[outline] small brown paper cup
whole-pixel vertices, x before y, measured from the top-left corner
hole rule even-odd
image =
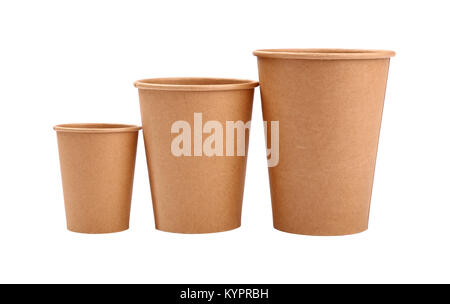
[[[253,81],[230,79],[202,78],[160,78],[141,80],[134,83],[139,90],[141,115],[154,211],[156,228],[161,231],[180,233],[209,233],[226,231],[240,227],[249,131],[245,131],[245,155],[226,156],[226,121],[248,122],[251,118],[254,88],[259,84]],[[210,124],[222,126],[222,141],[215,128],[215,147],[222,142],[222,149],[218,149],[214,155],[205,153],[203,148],[213,132],[202,132]],[[182,145],[175,144],[176,149],[183,148],[183,154],[173,152],[174,140],[182,133],[177,124],[183,127],[184,140]],[[235,134],[234,147],[236,147],[238,135]]]
[[[139,126],[115,124],[64,124],[53,127],[57,133],[67,223],[67,227],[70,231],[90,234],[119,232],[128,229],[129,223],[132,190]]]
[[[269,168],[274,224],[275,229],[291,233],[311,235],[342,235],[358,233],[367,229],[376,156],[390,57],[395,56],[393,51],[342,50],[328,49],[279,49],[254,51],[258,61],[264,121],[279,121],[279,162],[277,166]]]

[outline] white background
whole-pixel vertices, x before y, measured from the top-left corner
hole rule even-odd
[[[449,131],[450,127],[449,72],[450,66],[448,31],[450,24],[447,1],[157,1],[6,1],[0,5],[0,282],[64,282],[241,283],[450,282],[450,159]],[[52,126],[59,123],[78,122],[105,122],[140,123],[137,91],[132,84],[136,79],[165,76],[200,76],[257,79],[256,58],[251,54],[256,48],[296,48],[325,47],[391,49],[397,52],[391,64],[373,194],[370,229],[362,234],[344,237],[310,237],[287,234],[273,230],[259,91],[256,89],[244,203],[242,228],[231,232],[208,235],[179,235],[155,231],[142,137],[138,149],[130,231],[110,235],[82,235],[66,231],[56,138]]]

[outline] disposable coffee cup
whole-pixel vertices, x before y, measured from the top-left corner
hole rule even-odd
[[[129,229],[130,210],[138,135],[140,127],[132,125],[114,124],[62,124],[54,127],[57,133],[57,137],[68,231],[93,234],[118,232]]]
[[[136,81],[135,86],[139,89],[140,107],[156,228],[163,231],[178,233],[209,233],[226,231],[240,227],[249,134],[249,128],[244,128],[251,118],[254,89],[259,84],[255,81],[231,79],[207,78],[158,78]],[[232,123],[231,132],[227,132],[227,122]],[[244,126],[241,133],[237,130],[239,126]]]
[[[277,165],[269,167],[274,227],[279,230],[296,234],[317,235],[342,235],[358,233],[367,229],[378,142],[390,59],[395,53],[391,51],[370,50],[313,49],[268,49],[253,52],[258,58],[259,77],[262,102],[263,116],[269,128],[271,121],[279,122],[279,160]]]

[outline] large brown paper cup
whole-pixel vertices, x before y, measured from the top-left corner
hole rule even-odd
[[[137,144],[138,134],[140,127],[131,125],[111,124],[66,124],[53,127],[57,133],[67,224],[67,228],[72,231],[82,233],[109,233],[122,231],[128,229],[129,225],[130,210]]]
[[[205,155],[203,151],[201,155],[195,156],[195,143],[204,143],[210,134],[203,133],[202,138],[195,136],[195,130],[203,130],[194,124],[194,113],[201,114],[203,125],[210,121],[215,121],[223,125],[223,146],[225,150],[225,127],[227,121],[250,121],[251,117],[254,89],[259,83],[252,81],[229,79],[195,78],[160,78],[137,81],[135,85],[139,90],[141,115],[155,218],[156,228],[161,231],[180,233],[210,233],[230,230],[240,227],[246,164],[246,153],[248,145],[248,132],[245,133],[245,154],[240,156],[236,153],[232,156]],[[172,152],[172,143],[177,134],[172,132],[172,125],[178,121],[184,121],[191,127],[190,146],[191,156],[185,154],[176,156]],[[238,135],[235,136],[235,148]]]
[[[291,233],[311,235],[342,235],[358,233],[367,229],[376,156],[390,57],[395,55],[393,51],[347,50],[323,49],[280,49],[254,51],[258,59],[263,115],[265,121],[279,121],[279,164],[269,169],[274,225],[276,229]]]

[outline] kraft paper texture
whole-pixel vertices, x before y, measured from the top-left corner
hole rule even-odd
[[[258,64],[263,115],[265,121],[279,121],[280,136],[279,161],[278,166],[269,168],[274,227],[279,230],[292,233],[311,235],[343,235],[361,232],[367,229],[378,141],[390,58],[394,53],[390,51],[340,50],[297,50],[262,50],[253,52],[258,58]]]
[[[53,127],[57,131],[57,135],[67,222],[67,228],[72,231],[82,233],[108,233],[122,231],[128,229],[137,143],[139,127],[127,125],[103,124],[67,124]]]
[[[259,83],[250,81],[227,79],[195,78],[172,78],[170,79],[149,79],[135,82],[135,86],[139,88],[140,107],[155,219],[156,228],[161,231],[180,233],[208,233],[226,231],[240,227],[247,156],[174,156],[171,152],[171,142],[176,135],[171,133],[171,126],[176,121],[187,121],[194,130],[194,113],[202,113],[203,124],[208,121],[219,121],[224,127],[227,120],[248,122],[251,118],[254,88]],[[192,154],[194,150],[194,141],[192,138],[191,147]],[[248,131],[246,137],[246,147],[248,147]],[[203,141],[209,135],[203,133]]]

